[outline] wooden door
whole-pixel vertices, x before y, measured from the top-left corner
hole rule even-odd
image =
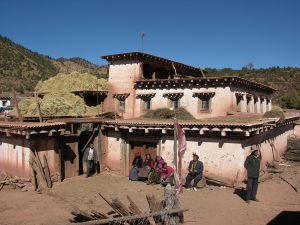
[[[146,158],[146,154],[150,154],[154,161],[157,155],[157,143],[153,143],[149,142],[150,143],[140,142],[132,142],[131,141],[130,146],[129,158],[130,168],[134,158],[134,156],[136,152],[141,152],[141,156],[143,160]]]

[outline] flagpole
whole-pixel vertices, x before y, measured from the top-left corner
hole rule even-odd
[[[145,34],[143,31],[141,34],[141,52],[143,52],[143,43]]]
[[[177,157],[178,153],[177,148],[177,132],[176,119],[176,115],[174,118],[174,150],[173,148],[174,154],[174,163],[175,169],[178,173],[177,162]]]

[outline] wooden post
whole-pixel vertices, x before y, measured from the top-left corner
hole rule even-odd
[[[37,109],[39,118],[39,121],[42,122],[42,118],[41,113],[40,105],[37,93],[35,91],[34,93],[35,101],[37,105]]]
[[[13,89],[12,91],[13,99],[16,109],[19,120],[19,122],[23,122],[23,120],[19,107],[17,98],[15,90]]]
[[[177,166],[177,131],[176,122],[176,118],[175,116],[174,123],[174,145],[173,149],[174,157],[174,163],[175,169],[178,173]]]

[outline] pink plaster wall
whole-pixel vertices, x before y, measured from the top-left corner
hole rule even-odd
[[[300,138],[300,125],[296,125],[294,128],[294,135],[296,135],[296,137]]]
[[[132,62],[127,62],[115,64],[111,64],[109,67],[108,91],[108,95],[104,103],[104,111],[111,112],[116,110],[116,101],[113,97],[113,94],[117,94],[130,93],[129,97],[125,100],[126,109],[124,115],[123,113],[124,118],[130,118],[134,117],[135,99],[135,95],[134,82],[140,78],[142,73],[142,63],[134,61]]]
[[[104,164],[109,167],[109,169],[113,170],[114,171],[121,172],[121,148],[121,137],[120,133],[114,132],[108,132],[107,149],[103,157],[104,159]]]
[[[204,164],[204,175],[221,181],[234,184],[242,181],[246,176],[246,171],[244,167],[244,162],[250,151],[250,147],[253,145],[257,145],[260,149],[262,154],[262,163],[261,168],[264,169],[266,162],[271,162],[273,159],[278,160],[287,149],[287,137],[291,134],[293,134],[293,125],[288,125],[286,126],[274,129],[256,136],[245,139],[214,138],[196,137],[187,137],[187,148],[182,163],[183,175],[186,176],[189,162],[192,158],[193,151],[197,153]],[[121,148],[121,139],[119,133],[111,131],[108,135],[108,149],[105,157],[105,161],[113,171],[121,171],[123,165],[121,161],[122,157]],[[169,165],[173,165],[173,137],[169,136],[163,136],[160,142],[160,148],[161,155]],[[271,143],[273,142],[276,149],[272,149]]]

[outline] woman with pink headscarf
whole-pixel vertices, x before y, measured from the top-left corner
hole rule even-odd
[[[161,181],[161,177],[163,170],[162,172],[163,168],[164,160],[161,156],[156,156],[155,163],[155,169],[150,173],[147,184],[159,184]]]

